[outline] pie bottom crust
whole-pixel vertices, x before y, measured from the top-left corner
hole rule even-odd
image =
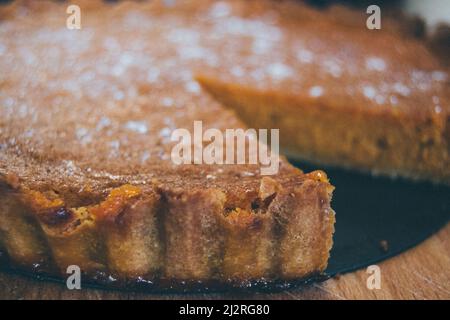
[[[300,184],[287,187],[278,187],[276,193],[271,194],[259,208],[250,211],[238,208],[224,208],[226,194],[216,189],[192,190],[160,190],[153,188],[143,190],[137,186],[126,185],[113,189],[106,198],[97,204],[76,208],[66,208],[62,200],[37,191],[25,189],[16,190],[6,185],[0,185],[0,248],[2,266],[63,280],[68,277],[67,268],[72,265],[78,266],[82,273],[82,282],[98,284],[122,288],[144,288],[154,290],[205,290],[213,288],[238,287],[283,287],[317,277],[325,270],[332,245],[335,216],[330,204],[333,187],[324,179],[307,179]],[[262,178],[261,186],[269,180]]]

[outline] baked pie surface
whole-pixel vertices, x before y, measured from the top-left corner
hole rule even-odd
[[[279,15],[267,26],[266,35],[274,41],[257,40],[252,42],[240,42],[240,51],[234,51],[227,57],[228,61],[245,61],[237,68],[224,68],[220,66],[208,66],[199,71],[197,78],[216,99],[234,110],[251,127],[278,127],[285,138],[281,140],[281,147],[291,156],[317,163],[388,175],[450,184],[450,92],[448,66],[433,55],[424,39],[414,35],[415,23],[399,13],[393,18],[383,13],[381,30],[369,30],[364,26],[368,15],[362,10],[354,11],[337,6],[320,11],[306,6],[284,2],[273,6]],[[258,14],[258,10],[248,5],[235,10],[248,17]]]
[[[233,111],[226,109],[205,92],[195,80],[198,70],[221,65],[232,68],[226,58],[228,54],[215,38],[224,39],[230,50],[239,50],[241,42],[266,40],[266,31],[275,7],[267,1],[268,19],[230,16],[228,35],[218,21],[230,14],[230,7],[265,6],[259,2],[235,2],[228,4],[205,1],[186,1],[170,7],[164,2],[125,2],[109,4],[98,1],[79,1],[82,14],[82,30],[67,30],[65,3],[23,1],[0,7],[0,198],[0,247],[6,254],[11,265],[27,270],[38,269],[46,274],[65,276],[68,265],[78,265],[88,278],[97,279],[101,274],[120,280],[147,280],[162,288],[189,281],[241,284],[246,281],[303,279],[319,274],[325,269],[332,244],[334,213],[330,206],[332,187],[322,171],[305,174],[281,158],[279,174],[261,177],[259,165],[174,165],[170,158],[170,132],[177,128],[192,128],[194,120],[202,120],[205,128],[245,128]]]

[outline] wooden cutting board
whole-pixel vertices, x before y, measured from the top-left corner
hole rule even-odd
[[[416,247],[399,255],[378,264],[381,272],[381,289],[367,289],[367,279],[370,275],[364,269],[333,278],[321,283],[312,284],[302,288],[269,294],[265,293],[250,293],[202,294],[162,295],[113,291],[85,288],[75,291],[69,291],[63,284],[44,282],[35,280],[21,276],[4,273],[0,273],[0,299],[340,299],[450,299],[450,223],[439,232]]]

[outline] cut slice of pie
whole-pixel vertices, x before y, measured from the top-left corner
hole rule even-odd
[[[197,78],[216,99],[234,110],[251,127],[280,128],[282,148],[291,156],[318,163],[396,176],[450,183],[450,91],[448,71],[430,52],[424,42],[404,34],[406,23],[396,22],[384,16],[382,30],[368,30],[365,25],[367,13],[335,7],[320,11],[305,6],[285,3],[272,5],[271,15],[252,6],[233,6],[230,10],[246,20],[235,20],[234,16],[221,18],[217,24],[222,25],[223,34],[232,34],[229,42],[223,41],[223,51],[235,44],[240,50],[229,53],[230,67],[218,66],[202,67]],[[247,42],[244,35],[255,21],[259,21],[265,35]],[[231,61],[238,61],[234,66]]]
[[[215,37],[226,39],[219,19],[228,13],[229,4],[206,1],[186,1],[173,6],[166,2],[126,3],[111,4],[95,1],[77,1],[81,8],[82,29],[67,29],[65,3],[24,1],[0,7],[0,248],[6,252],[10,265],[64,277],[69,266],[79,266],[84,275],[83,279],[146,283],[160,289],[201,283],[203,289],[212,283],[238,285],[249,282],[305,279],[324,272],[328,260],[334,225],[334,213],[330,206],[332,187],[322,171],[304,174],[281,158],[279,173],[261,177],[259,165],[220,165],[194,164],[176,165],[171,160],[171,132],[178,128],[192,129],[194,121],[202,121],[205,129],[245,128],[233,112],[224,108],[203,91],[193,77],[196,68],[224,63],[228,53],[216,46]],[[237,42],[241,32],[251,32],[254,37],[264,36],[269,22],[236,16],[230,20],[228,28],[235,28]]]

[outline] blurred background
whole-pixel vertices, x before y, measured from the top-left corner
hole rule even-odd
[[[441,22],[445,22],[450,23],[450,0],[303,0],[312,5],[320,7],[325,7],[329,5],[338,3],[355,7],[366,8],[370,5],[375,4],[383,8],[400,9],[403,11],[414,14],[419,15],[423,18],[431,29]],[[13,0],[0,0],[0,3],[5,3],[10,2]],[[116,2],[121,0],[105,0],[111,2]],[[38,0],[27,0],[30,1],[40,1]],[[70,2],[76,3],[76,0]],[[56,0],[60,2],[64,0]]]
[[[427,43],[429,48],[440,58],[444,65],[450,66],[450,62],[448,58],[450,51],[450,0],[305,0],[308,4],[318,7],[325,7],[337,4],[344,5],[365,10],[368,6],[373,4],[378,5],[381,9],[381,14],[382,18],[388,16],[394,17],[396,19],[402,17],[407,27],[409,32],[419,38],[423,38]]]
[[[307,0],[306,2],[316,6],[324,7],[329,5],[338,3],[355,7],[367,8],[368,6],[373,4],[378,5],[383,9],[388,8],[394,10],[400,9],[406,13],[419,16],[424,20],[428,28],[431,32],[435,30],[438,25],[442,23],[450,23],[450,0]]]

